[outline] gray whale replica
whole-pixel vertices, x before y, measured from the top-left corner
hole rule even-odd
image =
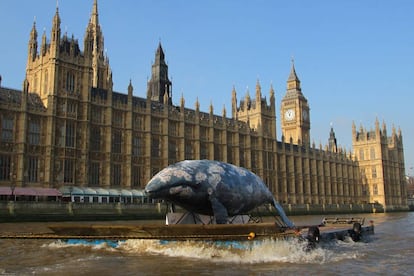
[[[147,194],[154,198],[160,198],[183,207],[191,215],[197,214],[210,216],[210,219],[215,219],[216,223],[211,220],[206,223],[185,223],[180,219],[179,223],[161,225],[157,223],[153,224],[135,224],[115,225],[98,223],[86,224],[65,224],[49,225],[51,233],[0,235],[0,238],[43,239],[108,240],[142,239],[171,240],[226,241],[238,241],[270,238],[280,239],[293,238],[307,241],[304,250],[313,249],[320,240],[344,239],[348,237],[355,241],[359,241],[363,235],[375,233],[373,223],[369,226],[363,227],[364,219],[356,218],[325,218],[322,224],[295,226],[287,217],[282,208],[259,177],[246,169],[222,162],[205,160],[181,161],[162,170],[151,179],[145,189]],[[234,223],[233,218],[244,217],[255,208],[266,203],[273,204],[280,218],[275,222],[260,222]]]
[[[185,160],[169,166],[157,173],[148,183],[145,188],[145,192],[149,197],[162,199],[182,207],[188,211],[204,215],[214,216],[217,224],[226,224],[228,221],[228,217],[245,214],[259,206],[268,203],[273,204],[285,226],[292,228],[295,225],[289,220],[280,204],[276,201],[272,194],[261,179],[255,174],[244,168],[223,162],[208,160]]]

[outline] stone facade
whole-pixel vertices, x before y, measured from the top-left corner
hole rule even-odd
[[[157,48],[146,98],[133,96],[133,87],[130,82],[126,93],[113,92],[112,75],[108,59],[104,53],[104,42],[98,16],[98,6],[95,0],[81,51],[77,40],[61,34],[58,8],[53,19],[49,43],[44,33],[39,48],[35,23],[30,34],[26,75],[22,91],[0,87],[0,186],[59,187],[64,186],[142,188],[154,174],[168,165],[184,159],[209,159],[227,162],[250,169],[261,177],[280,202],[294,204],[345,204],[378,202],[391,208],[403,208],[407,207],[402,138],[401,131],[387,138],[385,127],[381,130],[377,125],[375,132],[356,131],[353,126],[353,143],[355,154],[338,148],[333,129],[327,147],[310,144],[310,107],[302,92],[293,63],[287,83],[287,90],[281,104],[282,141],[276,140],[276,116],[275,93],[271,86],[269,94],[269,103],[263,94],[258,80],[254,97],[250,98],[249,93],[238,103],[236,90],[232,90],[232,111],[230,119],[224,107],[221,115],[216,115],[211,104],[209,112],[201,112],[198,100],[193,109],[187,108],[183,97],[179,106],[172,105],[172,84],[168,77],[168,69],[161,43]]]

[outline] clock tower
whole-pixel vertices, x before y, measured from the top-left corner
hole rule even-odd
[[[281,124],[283,139],[286,142],[306,146],[310,146],[310,115],[309,113],[310,109],[307,100],[302,93],[299,79],[296,73],[294,64],[292,60],[291,72],[287,81],[287,91],[281,103]]]

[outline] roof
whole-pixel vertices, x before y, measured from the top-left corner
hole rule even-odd
[[[99,187],[74,187],[64,186],[59,189],[62,194],[65,195],[75,195],[80,196],[78,195],[93,196],[91,195],[100,196],[113,196],[117,197],[121,196],[128,197],[140,197],[144,196],[144,192],[143,190],[131,189],[132,190],[126,189],[119,189],[111,188],[107,189]]]
[[[22,91],[7,88],[3,87],[0,87],[0,103],[3,103],[15,105],[21,105],[22,99]],[[40,97],[37,93],[28,93],[28,106],[34,109],[45,111],[46,109]]]

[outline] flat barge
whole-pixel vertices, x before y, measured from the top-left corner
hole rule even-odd
[[[331,221],[324,220],[320,225],[314,226],[298,226],[294,228],[281,227],[276,223],[267,222],[236,224],[173,224],[169,225],[155,224],[132,225],[72,224],[57,224],[47,226],[52,232],[44,233],[35,233],[1,234],[0,239],[83,239],[90,240],[99,239],[116,240],[139,239],[173,240],[222,241],[236,241],[266,239],[305,238],[315,242],[327,240],[340,239],[344,239],[348,236],[354,239],[356,233],[358,240],[363,236],[375,233],[373,222],[369,225],[365,226],[359,221],[347,219]]]

